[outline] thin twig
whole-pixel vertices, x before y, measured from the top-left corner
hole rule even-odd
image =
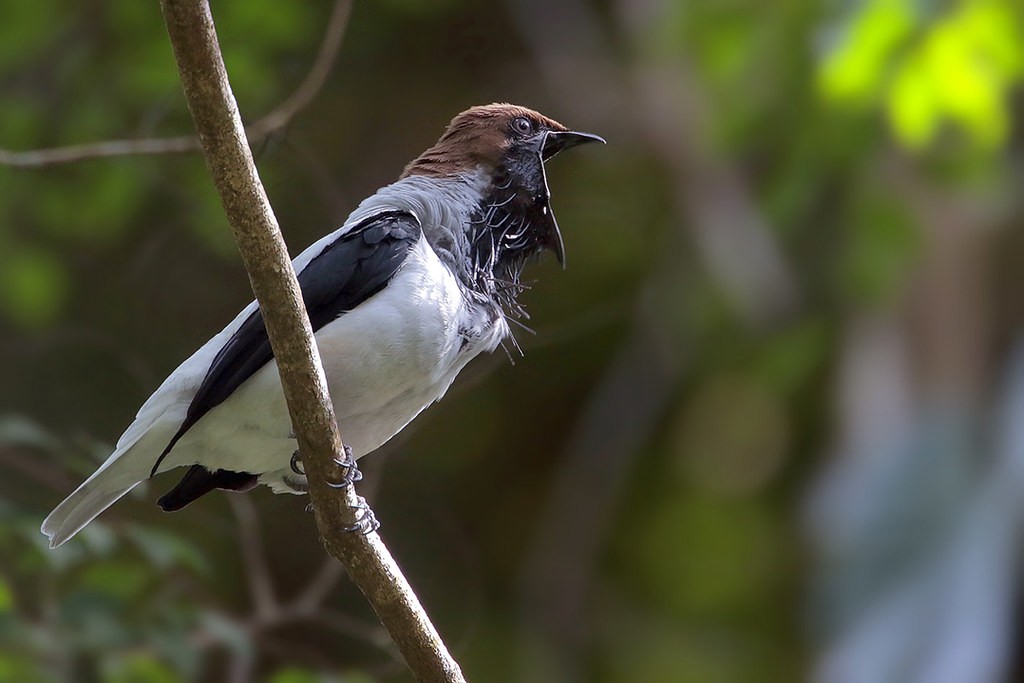
[[[238,523],[240,544],[243,562],[245,563],[255,610],[257,618],[265,620],[273,618],[280,610],[274,589],[255,506],[247,497],[228,494],[227,498]]]
[[[283,102],[245,131],[250,140],[262,138],[288,125],[294,116],[310,104],[324,86],[339,53],[351,13],[353,0],[337,0],[334,7],[318,54],[308,74],[300,86]]]
[[[265,191],[259,178],[222,59],[208,0],[160,0],[185,95],[201,141],[206,162],[234,234],[261,311],[276,362],[296,439],[303,456],[316,523],[328,552],[344,564],[351,579],[366,596],[419,683],[465,683],[460,668],[448,652],[401,571],[376,532],[363,535],[349,530],[357,521],[358,501],[353,486],[337,486],[348,471],[341,464],[342,444],[317,347],[288,252]]]
[[[245,496],[229,495],[228,499],[239,525],[241,557],[249,579],[252,597],[252,613],[241,617],[226,613],[219,614],[220,618],[231,623],[253,641],[259,640],[261,648],[266,646],[265,634],[292,623],[302,621],[314,622],[352,639],[380,649],[394,664],[403,665],[402,659],[385,631],[378,626],[325,607],[324,603],[345,574],[344,566],[329,556],[313,577],[307,583],[306,588],[291,600],[279,600],[269,567],[267,550],[259,528],[259,513],[254,504]],[[235,652],[230,659],[228,681],[247,680],[252,666],[251,658],[244,653]],[[219,636],[202,627],[191,636],[191,644],[198,649],[204,649],[222,642]]]
[[[309,581],[305,589],[292,603],[292,608],[301,613],[313,613],[333,590],[345,575],[344,566],[328,557],[314,578]]]
[[[21,168],[36,168],[73,163],[93,159],[127,156],[176,154],[200,151],[199,140],[194,135],[158,138],[121,139],[23,151],[16,151],[0,148],[0,165]],[[353,0],[336,0],[319,51],[307,76],[296,90],[273,110],[246,129],[247,136],[251,143],[259,141],[286,127],[296,115],[308,106],[322,89],[339,53],[351,13]]]
[[[18,168],[39,168],[78,162],[93,159],[133,155],[151,155],[172,154],[196,151],[200,148],[198,141],[195,137],[183,136],[179,137],[113,140],[60,147],[25,151],[14,151],[0,148],[0,164]]]

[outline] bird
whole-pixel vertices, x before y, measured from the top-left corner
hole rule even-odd
[[[406,165],[398,180],[363,200],[338,229],[313,243],[292,261],[311,322],[339,426],[351,463],[381,446],[444,395],[458,374],[475,356],[493,351],[512,335],[510,325],[526,315],[518,296],[525,290],[523,268],[548,250],[565,267],[564,241],[551,208],[545,163],[561,151],[586,143],[606,141],[597,135],[575,131],[536,111],[506,102],[471,107],[454,117],[436,143]],[[51,548],[59,547],[141,482],[172,469],[188,467],[179,482],[157,501],[163,511],[177,511],[213,490],[244,491],[263,484],[276,493],[305,493],[309,488],[301,467],[278,373],[258,304],[253,300],[221,331],[176,368],[144,403],[105,462],[46,517],[41,526]]]

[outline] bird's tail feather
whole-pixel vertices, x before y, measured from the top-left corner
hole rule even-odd
[[[71,538],[101,513],[131,490],[138,482],[111,490],[100,486],[101,482],[90,480],[84,483],[53,510],[44,521],[41,527],[42,533],[49,537],[49,548],[56,548]]]
[[[153,442],[163,437],[163,429],[136,429],[132,434],[126,433],[119,442],[118,447],[101,467],[53,510],[42,523],[41,530],[49,539],[50,548],[55,548],[64,543],[148,476],[151,465],[151,447]]]

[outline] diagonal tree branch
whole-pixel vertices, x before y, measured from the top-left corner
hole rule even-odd
[[[295,115],[309,105],[324,86],[339,53],[352,10],[353,0],[337,0],[328,23],[320,49],[310,70],[303,82],[286,100],[246,130],[249,140],[260,139],[287,126]]]
[[[447,651],[403,575],[376,532],[366,535],[346,531],[354,523],[357,500],[353,487],[332,488],[330,483],[341,481],[345,469],[338,465],[342,446],[317,348],[289,256],[275,217],[257,173],[226,72],[207,0],[160,0],[190,112],[194,120],[206,162],[232,228],[262,312],[280,375],[294,430],[306,469],[317,526],[328,551],[345,565],[348,574],[370,602],[418,681],[425,683],[465,683],[460,668]]]
[[[125,156],[176,154],[200,151],[200,141],[194,135],[110,140],[33,150],[17,151],[0,148],[0,164],[17,168],[37,168],[74,163],[91,159]],[[271,111],[246,129],[248,139],[253,142],[259,141],[286,127],[297,114],[308,106],[323,87],[337,58],[350,18],[353,0],[336,0],[319,51],[310,70],[301,84],[290,96]]]

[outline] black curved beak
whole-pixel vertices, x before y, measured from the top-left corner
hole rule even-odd
[[[541,154],[543,161],[546,161],[553,157],[560,152],[582,144],[593,142],[607,143],[602,137],[593,134],[571,131],[548,131],[544,137],[542,145]]]
[[[561,266],[565,268],[565,252],[562,237],[549,203],[550,195],[548,188],[544,163],[561,151],[586,143],[593,142],[605,143],[604,139],[596,135],[572,131],[546,131],[528,140],[529,155],[539,154],[542,162],[534,170],[538,184],[533,209],[536,213],[533,224],[537,227],[538,242],[541,247],[552,251]]]

